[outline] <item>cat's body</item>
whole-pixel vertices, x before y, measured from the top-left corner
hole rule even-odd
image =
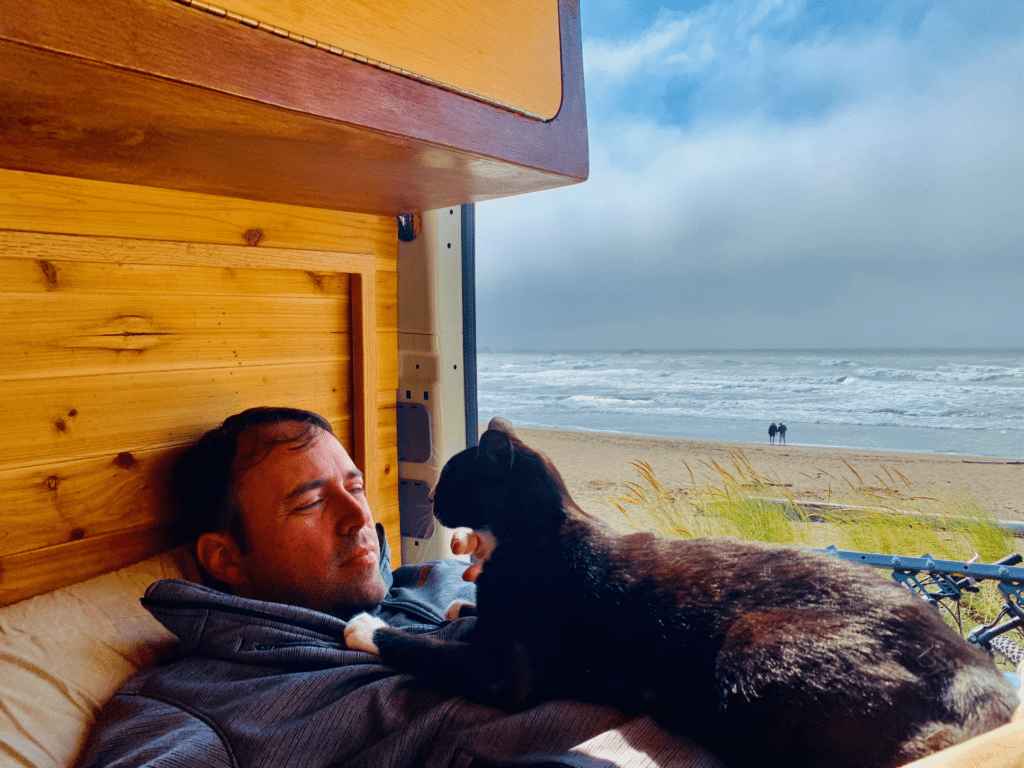
[[[803,549],[722,539],[667,540],[648,534],[611,536],[573,503],[551,463],[504,431],[488,430],[479,446],[451,458],[434,492],[435,515],[446,525],[491,532],[496,543],[478,578],[477,624],[470,644],[442,643],[372,626],[369,636],[385,663],[412,672],[458,694],[508,708],[522,708],[542,699],[571,698],[609,704],[630,713],[648,713],[664,726],[706,743],[736,766],[883,768],[896,766],[1006,722],[1017,703],[1015,691],[982,651],[968,644],[942,622],[934,608],[861,566]]]

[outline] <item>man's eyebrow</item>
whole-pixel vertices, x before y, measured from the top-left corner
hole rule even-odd
[[[302,483],[296,487],[284,497],[286,501],[308,492],[309,491],[317,489],[327,484],[328,480],[325,478],[319,478]]]
[[[315,490],[325,485],[330,481],[326,478],[318,478],[299,484],[283,498],[289,500],[299,496],[312,490]],[[346,481],[359,480],[363,480],[363,474],[360,470],[356,469],[346,473],[345,478]]]

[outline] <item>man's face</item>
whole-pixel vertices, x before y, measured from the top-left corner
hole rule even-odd
[[[380,546],[365,493],[362,475],[335,436],[314,427],[315,437],[303,447],[300,442],[279,442],[257,463],[239,474],[235,486],[249,542],[249,552],[239,555],[242,582],[232,585],[237,595],[305,607],[346,618],[361,610],[377,606],[387,593],[379,568]],[[300,435],[305,426],[285,423],[276,439]],[[239,445],[240,453],[252,445]]]

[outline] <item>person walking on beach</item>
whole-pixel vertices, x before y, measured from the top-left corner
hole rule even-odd
[[[775,438],[777,431],[777,425],[773,422],[769,427],[768,432],[770,440],[770,444],[774,444]]]
[[[786,425],[780,422],[777,428],[777,431],[779,439],[779,444],[785,444],[785,437],[787,428]]]

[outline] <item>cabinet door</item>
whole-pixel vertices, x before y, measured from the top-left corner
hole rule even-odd
[[[577,0],[482,0],[399,2],[368,0],[230,0],[230,8],[169,0],[0,0],[0,111],[5,117],[0,167],[348,211],[389,214],[428,210],[577,183],[588,176],[588,160]]]

